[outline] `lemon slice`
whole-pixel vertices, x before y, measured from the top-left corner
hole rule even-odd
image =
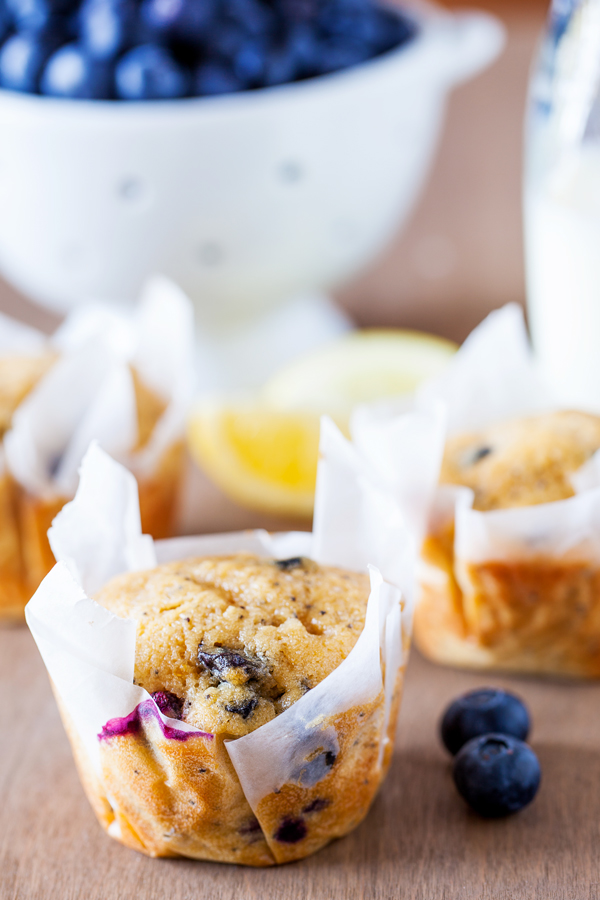
[[[269,381],[262,391],[250,399],[216,398],[199,402],[189,418],[188,435],[191,452],[203,469],[228,496],[243,506],[284,515],[308,517],[312,514],[318,457],[320,415],[328,412],[345,431],[353,407],[357,404],[412,393],[420,382],[442,370],[456,349],[453,343],[416,332],[383,330],[355,332],[291,364]]]
[[[274,376],[261,392],[263,403],[274,408],[308,410],[349,415],[355,405],[396,396],[411,394],[422,381],[439,373],[457,350],[457,345],[449,341],[418,332],[387,329],[383,330],[366,330],[354,332],[294,362]]]
[[[242,506],[276,513],[310,517],[312,513],[318,454],[320,424],[318,415],[268,409],[259,403],[249,402],[232,403],[215,401],[199,404],[190,417],[188,431],[190,448],[198,463],[223,491]]]

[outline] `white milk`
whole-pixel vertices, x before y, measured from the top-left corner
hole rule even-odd
[[[532,184],[525,194],[525,230],[529,319],[535,351],[546,376],[564,404],[600,412],[600,144],[581,144],[576,153],[541,184]]]

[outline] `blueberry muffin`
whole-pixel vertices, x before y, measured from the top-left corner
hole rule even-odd
[[[36,496],[24,489],[3,464],[0,470],[0,620],[22,622],[24,606],[55,562],[47,538],[47,532],[54,518],[69,498],[59,495]],[[180,479],[183,467],[183,441],[177,441],[168,447],[152,472],[137,473],[143,530],[157,539],[172,535]],[[11,426],[12,418],[19,405],[49,370],[57,357],[50,353],[37,356],[0,356],[0,439]],[[138,439],[133,452],[143,451],[150,441],[155,428],[166,407],[166,401],[144,383],[136,371],[132,369],[137,411]]]
[[[153,703],[145,700],[128,718],[108,721],[100,734],[101,777],[96,777],[74,737],[74,752],[90,799],[104,827],[122,842],[152,856],[182,856],[264,866],[300,858],[349,831],[364,817],[390,760],[381,756],[384,695],[334,717],[335,742],[315,750],[306,764],[313,777],[299,776],[264,798],[254,810],[249,805],[225,745],[276,719],[331,673],[347,657],[363,628],[370,584],[367,575],[319,565],[307,558],[275,561],[244,554],[177,561],[147,571],[122,575],[112,580],[95,599],[117,615],[137,621],[134,683],[146,688],[167,719],[182,720],[193,730],[184,736],[159,720]],[[399,701],[399,685],[393,699],[388,734],[393,734]]]
[[[454,519],[452,514],[435,516],[423,549],[424,573],[420,603],[415,616],[415,640],[423,652],[435,661],[476,667],[600,677],[600,572],[596,566],[567,549],[562,556],[515,552],[512,556],[476,563],[454,558]],[[575,495],[570,478],[600,447],[600,417],[576,411],[561,411],[498,424],[477,433],[455,435],[448,440],[441,470],[440,484],[470,487],[474,494],[473,508],[494,517],[499,511],[567,500]]]

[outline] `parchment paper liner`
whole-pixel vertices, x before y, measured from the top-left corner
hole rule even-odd
[[[424,547],[420,581],[422,593],[415,620],[415,638],[421,650],[439,662],[477,667],[600,677],[600,454],[596,454],[572,479],[576,496],[562,501],[521,508],[484,511],[472,510],[473,493],[467,488],[442,487],[438,490]],[[559,408],[557,403],[539,377],[532,358],[520,307],[511,305],[491,314],[469,337],[443,376],[425,387],[421,396],[447,403],[449,432],[477,430],[508,418],[538,414]]]
[[[331,421],[323,420],[314,534],[253,532],[156,542],[141,536],[135,479],[94,445],[85,458],[76,500],[64,507],[49,534],[58,562],[27,606],[26,618],[47,666],[86,789],[100,821],[113,837],[150,855],[184,855],[264,866],[301,858],[351,829],[363,818],[390,762],[410,633],[417,540],[407,525],[417,506],[406,510],[371,463],[377,453],[358,453],[370,444],[368,430],[355,422],[356,446],[346,441]],[[222,736],[197,733],[186,723],[165,717],[145,690],[133,684],[136,623],[116,617],[89,599],[113,574],[150,567],[157,561],[246,550],[273,558],[306,555],[326,563],[362,570],[371,562],[371,590],[364,629],[350,654],[335,671],[277,718],[240,739],[224,743]],[[388,452],[431,466],[431,454],[416,452],[415,443],[442,434],[438,418],[432,416],[428,435],[423,413],[414,413],[398,430],[396,421],[389,421]],[[430,493],[436,472],[414,471],[415,481]],[[386,430],[382,423],[370,439],[379,442]]]
[[[171,535],[183,468],[183,422],[193,387],[193,323],[190,303],[174,285],[161,278],[148,283],[137,309],[127,314],[102,304],[90,304],[72,313],[51,339],[5,317],[0,317],[0,351],[37,354],[55,352],[58,360],[18,408],[4,442],[6,451],[0,478],[0,618],[22,619],[24,604],[55,563],[46,535],[53,518],[76,490],[78,465],[92,437],[98,439],[104,448],[133,471],[139,482],[143,529],[158,538]],[[139,377],[138,392],[147,409],[154,404],[159,418],[141,448],[134,377]]]

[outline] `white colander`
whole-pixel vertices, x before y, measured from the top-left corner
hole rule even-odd
[[[504,32],[496,19],[481,13],[446,14],[433,7],[419,7],[420,34],[411,44],[351,70],[295,84],[222,97],[139,103],[59,100],[0,91],[0,268],[5,277],[36,301],[62,312],[88,297],[133,301],[147,276],[158,271],[173,278],[194,300],[200,321],[210,325],[257,313],[300,291],[330,287],[350,277],[376,255],[411,210],[425,177],[437,141],[447,90],[486,66],[500,51]]]

